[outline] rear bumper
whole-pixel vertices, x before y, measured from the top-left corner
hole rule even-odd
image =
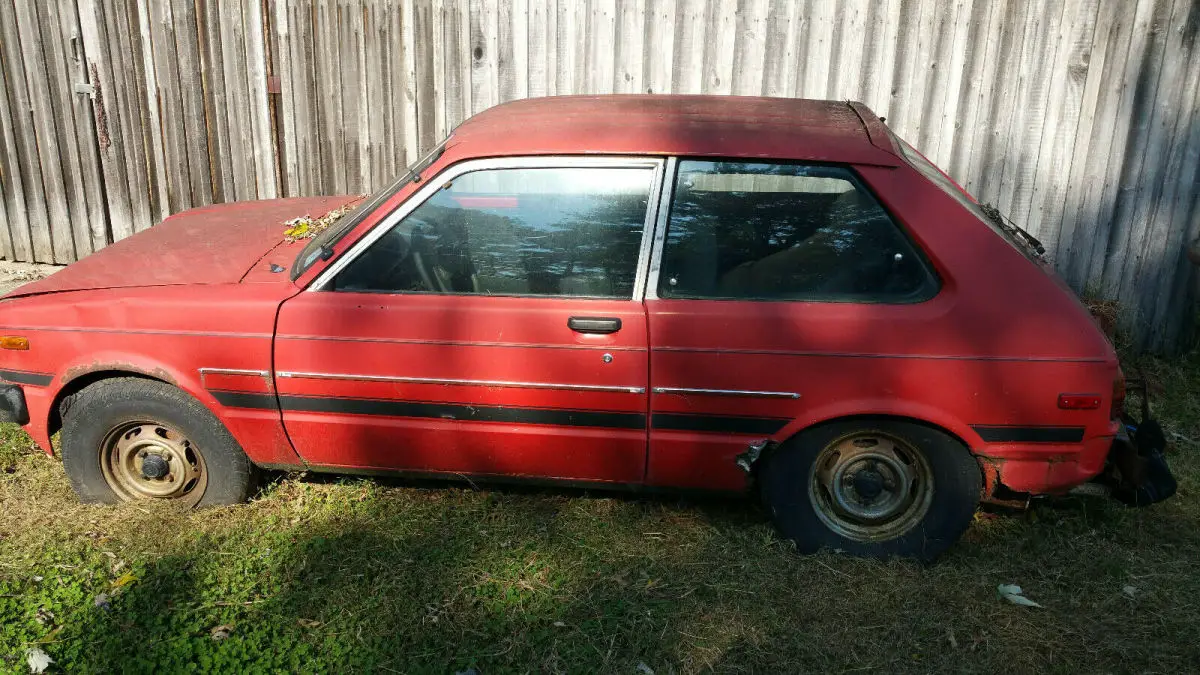
[[[20,385],[0,383],[0,422],[24,425],[28,423],[30,419],[29,412],[23,389]]]
[[[1091,480],[1104,471],[1116,432],[1114,427],[1114,436],[1100,436],[1080,443],[1064,444],[1038,443],[993,445],[976,452],[985,470],[989,497],[1004,489],[1009,492],[1029,494],[1053,494],[1064,493],[1073,487]]]
[[[1004,500],[1016,495],[1063,494],[1085,483],[1097,484],[1115,499],[1134,506],[1144,506],[1162,501],[1175,494],[1176,482],[1164,458],[1165,440],[1156,422],[1148,421],[1136,426],[1130,423],[1113,422],[1113,436],[1100,436],[1081,443],[1061,446],[1048,444],[1015,444],[988,447],[978,454],[985,471],[987,498]]]

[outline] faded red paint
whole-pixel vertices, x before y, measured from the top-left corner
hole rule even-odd
[[[864,108],[843,103],[752,98],[612,96],[541,99],[509,103],[484,112],[458,127],[441,158],[422,175],[428,179],[455,162],[482,157],[551,154],[667,155],[766,158],[832,162],[852,166],[925,251],[943,281],[938,296],[918,305],[717,302],[684,300],[586,301],[557,298],[301,293],[324,268],[421,186],[409,184],[339,242],[330,261],[317,263],[294,283],[278,267],[289,268],[301,245],[282,243],[283,220],[307,213],[316,216],[347,201],[346,197],[249,202],[188,211],[12,294],[0,306],[0,330],[30,337],[29,352],[0,352],[0,368],[51,375],[49,386],[25,386],[32,419],[27,429],[48,452],[52,405],[79,375],[105,370],[137,372],[175,383],[213,410],[255,462],[273,466],[314,466],[530,476],[661,486],[737,490],[746,482],[733,460],[756,434],[524,424],[444,418],[414,419],[225,406],[216,399],[221,391],[301,397],[323,396],[559,411],[772,417],[787,422],[771,439],[779,442],[814,424],[854,415],[896,415],[935,425],[962,439],[986,466],[987,485],[1034,493],[1063,491],[1099,473],[1118,426],[1107,415],[1118,367],[1115,352],[1059,278],[1025,259],[897,157],[882,123]],[[602,392],[279,377],[281,371],[493,381],[535,381],[636,386],[645,392]],[[1083,442],[987,443],[972,426],[1083,427]],[[756,399],[650,394],[657,387],[800,391],[800,399]],[[625,328],[612,335],[581,335],[566,329],[566,317],[580,314],[622,317]],[[1098,410],[1062,410],[1055,403],[1062,392],[1097,393],[1106,401]],[[200,375],[204,367],[269,373]]]

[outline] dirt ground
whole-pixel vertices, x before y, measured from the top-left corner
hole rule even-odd
[[[24,284],[50,275],[63,266],[55,265],[14,262],[6,260],[0,260],[0,295],[5,294]]]

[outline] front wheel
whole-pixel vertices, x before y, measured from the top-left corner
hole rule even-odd
[[[254,491],[256,469],[220,421],[196,399],[177,388],[158,381],[135,378],[117,378],[94,383],[68,398],[63,405],[62,454],[64,466],[75,491],[83,502],[108,503],[138,500],[171,501],[190,508],[244,502]]]
[[[764,459],[758,473],[763,500],[781,534],[795,542],[799,552],[812,553],[824,547],[872,558],[911,557],[930,562],[957,540],[969,525],[979,500],[982,478],[978,464],[964,445],[943,432],[916,424],[891,420],[856,420],[829,424],[800,433]]]

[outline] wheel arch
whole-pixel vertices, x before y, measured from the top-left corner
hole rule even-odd
[[[985,499],[994,489],[993,475],[995,470],[973,448],[966,435],[946,425],[933,421],[927,417],[891,412],[853,413],[824,417],[807,424],[791,423],[775,437],[763,448],[763,452],[754,465],[756,471],[761,461],[803,434],[829,425],[847,422],[887,421],[913,424],[945,434],[960,444],[975,460],[978,466],[983,484],[981,499]],[[965,430],[970,432],[970,426],[962,425]]]
[[[64,401],[91,385],[105,380],[121,378],[135,378],[156,381],[173,386],[179,386],[166,378],[137,370],[114,368],[106,368],[80,374],[65,383],[54,396],[48,411],[47,429],[50,436],[61,430],[62,425],[61,410]]]
[[[832,417],[828,417],[793,429],[791,424],[785,431],[786,435],[774,441],[773,445],[784,445],[803,433],[832,424],[857,421],[881,420],[910,423],[947,434],[962,445],[972,455],[976,454],[972,449],[970,444],[963,434],[945,426],[921,417],[892,413],[856,413]]]
[[[145,355],[113,351],[91,354],[84,358],[78,358],[61,369],[55,379],[62,384],[55,393],[46,412],[47,437],[51,436],[62,428],[61,409],[63,401],[90,385],[108,379],[127,377],[158,381],[180,389],[199,401],[211,410],[212,406],[201,394],[199,374],[186,373]]]

